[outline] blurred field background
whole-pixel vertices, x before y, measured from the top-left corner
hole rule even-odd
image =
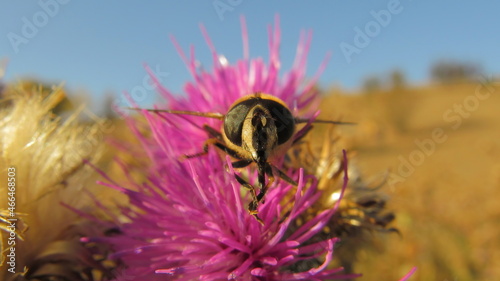
[[[356,152],[355,162],[366,176],[380,175],[389,170],[390,176],[382,191],[389,195],[388,208],[395,212],[396,218],[393,226],[399,229],[401,236],[390,234],[375,235],[382,241],[375,249],[361,252],[355,270],[366,275],[358,280],[382,280],[379,276],[386,276],[385,280],[395,280],[414,264],[419,269],[411,280],[441,280],[445,281],[480,280],[497,280],[500,276],[500,208],[497,201],[500,196],[500,84],[491,82],[476,82],[471,79],[435,79],[427,85],[417,86],[404,85],[402,73],[396,71],[388,76],[389,83],[382,83],[379,78],[368,78],[362,91],[348,92],[338,88],[326,91],[321,107],[327,118],[355,121],[359,124],[353,127],[345,126],[340,128],[342,137],[351,150]],[[415,144],[432,138],[433,130],[441,128],[447,139],[441,143],[434,143],[434,150],[428,156]],[[410,157],[414,157],[413,173],[408,173],[403,169],[403,178],[397,178],[404,159],[411,163]],[[475,96],[479,91],[489,97],[481,101]],[[464,107],[461,116],[456,104]],[[416,151],[425,157],[419,161]]]

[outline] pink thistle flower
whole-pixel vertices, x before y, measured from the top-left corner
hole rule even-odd
[[[151,129],[152,138],[139,133],[138,124],[129,119],[130,126],[141,142],[151,165],[140,170],[147,175],[147,182],[138,182],[130,177],[128,185],[124,187],[109,178],[102,184],[117,189],[129,196],[131,207],[122,207],[122,213],[126,218],[126,222],[120,224],[121,235],[110,237],[97,237],[83,240],[110,243],[115,251],[111,258],[120,260],[124,267],[118,273],[118,280],[324,280],[354,278],[360,275],[341,274],[342,268],[333,268],[329,266],[337,239],[333,238],[317,241],[309,240],[321,231],[337,208],[338,203],[297,227],[296,219],[319,199],[321,194],[314,177],[305,175],[302,170],[289,171],[289,175],[299,183],[296,187],[281,181],[271,187],[258,211],[264,225],[260,224],[245,208],[249,198],[247,193],[234,178],[229,156],[224,159],[212,148],[206,156],[179,162],[179,156],[199,151],[207,136],[200,126],[207,124],[216,128],[221,126],[218,120],[208,120],[200,117],[159,114],[143,111]],[[280,62],[279,58],[280,30],[277,22],[274,30],[269,27],[269,41],[270,57],[268,65],[261,59],[249,59],[246,27],[242,20],[245,58],[230,66],[222,56],[218,55],[204,29],[202,31],[213,54],[214,68],[210,73],[197,68],[192,48],[189,60],[174,41],[195,81],[185,85],[186,99],[176,98],[152,76],[160,93],[167,99],[170,109],[210,112],[226,112],[230,105],[239,97],[257,92],[272,94],[286,102],[295,114],[312,103],[315,96],[311,91],[317,76],[304,85],[305,66],[310,40],[310,33],[302,34],[293,68],[285,75],[283,81],[279,79]],[[123,166],[125,175],[131,174],[133,167]],[[250,183],[255,184],[255,174],[249,172]],[[347,183],[347,174],[345,170],[344,189]],[[226,164],[230,172],[225,171]]]

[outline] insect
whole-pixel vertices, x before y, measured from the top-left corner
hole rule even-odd
[[[280,99],[274,96],[262,93],[256,93],[244,96],[233,103],[226,114],[207,112],[149,109],[147,110],[153,112],[161,112],[184,115],[191,115],[218,119],[223,121],[222,127],[220,131],[207,125],[202,126],[210,137],[203,146],[203,152],[185,156],[189,158],[197,157],[208,153],[209,146],[215,146],[236,160],[232,164],[233,168],[244,168],[255,162],[257,168],[258,190],[239,175],[234,174],[237,181],[244,187],[250,191],[252,199],[248,206],[248,210],[259,222],[264,223],[258,216],[257,207],[262,202],[269,187],[273,184],[276,176],[293,185],[298,184],[273,164],[286,154],[287,150],[307,133],[312,128],[310,127],[300,135],[296,134],[297,124],[309,122],[339,124],[352,124],[350,123],[321,120],[311,120],[294,117],[286,104]],[[136,108],[129,109],[140,110]]]

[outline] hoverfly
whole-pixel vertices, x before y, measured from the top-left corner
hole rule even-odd
[[[321,120],[313,120],[294,117],[286,104],[280,99],[274,96],[262,93],[256,93],[244,96],[233,103],[226,114],[206,112],[152,109],[146,109],[152,112],[160,112],[183,115],[191,115],[217,119],[223,121],[222,127],[220,131],[207,125],[202,126],[210,137],[203,146],[203,152],[184,156],[189,159],[207,154],[209,146],[215,146],[236,160],[232,164],[233,168],[244,168],[255,162],[257,167],[258,183],[259,192],[247,181],[235,173],[236,180],[244,187],[250,191],[252,199],[248,206],[248,211],[261,223],[257,210],[258,205],[263,199],[268,189],[275,180],[275,175],[294,186],[298,184],[273,164],[273,163],[285,155],[289,148],[307,133],[311,127],[298,137],[296,133],[297,124],[309,122],[313,123],[352,124],[351,123]],[[142,110],[138,108],[129,108],[135,110]],[[266,184],[266,175],[268,179]]]

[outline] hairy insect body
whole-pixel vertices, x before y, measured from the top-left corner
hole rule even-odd
[[[295,130],[295,125],[294,118],[290,111],[284,102],[273,96],[259,93],[253,95],[244,97],[236,101],[231,107],[225,118],[223,128],[224,132],[223,137],[225,144],[230,148],[235,151],[244,159],[252,160],[254,162],[263,164],[268,161],[273,162],[283,156],[290,147]]]

